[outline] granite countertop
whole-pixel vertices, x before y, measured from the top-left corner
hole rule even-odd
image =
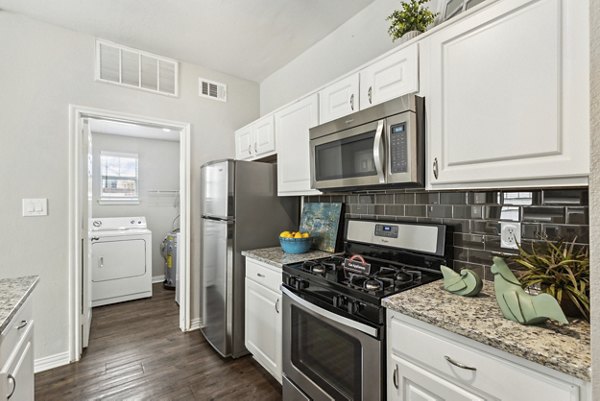
[[[318,250],[314,250],[301,254],[287,254],[279,247],[272,247],[270,248],[266,248],[246,251],[242,251],[242,255],[248,257],[252,258],[271,265],[280,268],[285,264],[300,262],[315,259],[332,256],[332,253]]]
[[[19,309],[31,293],[38,281],[39,277],[37,276],[24,276],[26,277],[0,279],[0,332],[4,331],[9,322]]]
[[[382,302],[385,307],[411,317],[528,360],[581,379],[585,381],[591,381],[591,372],[590,325],[586,321],[570,319],[571,325],[559,326],[549,322],[536,326],[525,326],[504,318],[496,302],[493,283],[485,282],[484,288],[477,297],[468,298],[451,294],[444,290],[441,280],[385,298]]]

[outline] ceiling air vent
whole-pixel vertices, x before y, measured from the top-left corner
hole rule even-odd
[[[178,96],[178,61],[163,57],[103,40],[97,39],[96,44],[96,66],[95,77],[97,81],[105,82],[171,96]]]
[[[220,83],[213,81],[207,80],[203,78],[199,78],[199,96],[221,101],[223,102],[227,102],[227,88],[226,84]]]

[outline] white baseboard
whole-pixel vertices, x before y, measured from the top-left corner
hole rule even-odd
[[[195,318],[197,319],[191,319],[190,324],[190,329],[189,331],[197,330],[201,328],[202,326],[202,322],[200,318]]]
[[[162,283],[164,281],[165,277],[164,275],[160,275],[156,276],[153,276],[152,279],[152,283]]]
[[[60,353],[36,359],[35,358],[34,365],[34,372],[37,373],[41,372],[71,363],[70,358],[68,350],[67,352]]]

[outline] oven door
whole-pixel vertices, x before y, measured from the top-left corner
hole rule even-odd
[[[301,395],[315,401],[326,400],[355,400],[374,401],[381,400],[384,387],[382,373],[383,341],[378,339],[379,329],[340,316],[313,304],[302,298],[283,286],[283,374],[294,386],[286,386],[287,391],[303,392],[284,395],[284,399],[301,399]]]
[[[313,187],[319,189],[378,185],[385,183],[384,160],[384,139],[385,120],[378,121],[366,124],[353,128],[322,136],[311,140],[311,163],[313,182]]]

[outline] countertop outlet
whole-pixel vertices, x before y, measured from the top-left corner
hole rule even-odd
[[[507,249],[518,249],[518,245],[521,241],[521,223],[515,222],[500,222],[501,230],[501,247]]]

